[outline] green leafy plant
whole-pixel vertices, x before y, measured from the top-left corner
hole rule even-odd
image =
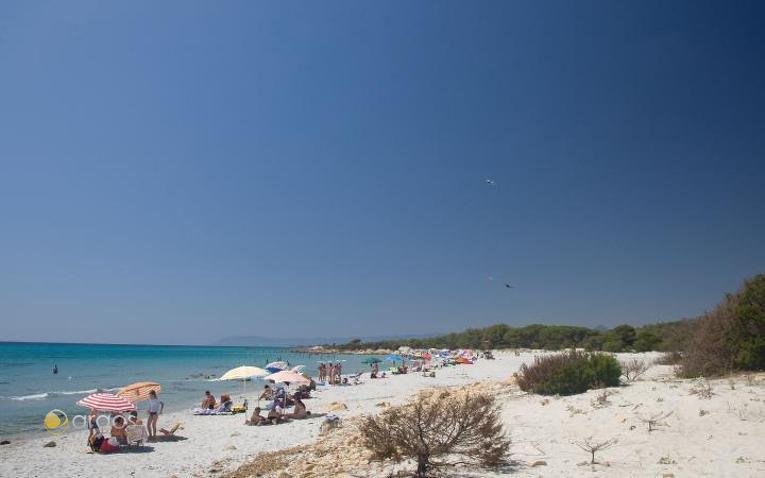
[[[619,385],[622,372],[619,362],[612,355],[574,351],[537,357],[531,365],[523,364],[520,369],[518,384],[522,390],[545,395],[569,395],[581,393],[591,389],[615,386]]]

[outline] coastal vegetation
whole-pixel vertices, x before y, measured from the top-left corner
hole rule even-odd
[[[533,324],[522,327],[514,327],[504,324],[498,324],[483,328],[470,328],[460,333],[455,333],[429,338],[398,339],[382,341],[366,342],[356,339],[345,344],[331,346],[342,351],[354,351],[372,349],[396,349],[402,346],[417,348],[457,349],[461,348],[486,349],[529,348],[534,349],[561,350],[569,348],[579,348],[612,352],[674,351],[684,349],[697,320],[686,319],[678,321],[634,327],[629,325],[621,325],[609,330],[603,330],[578,326]]]
[[[621,366],[614,356],[609,354],[571,351],[550,355],[535,357],[532,365],[522,364],[518,378],[518,385],[524,391],[545,395],[571,395],[585,392],[590,389],[619,386],[622,373]]]
[[[373,453],[373,457],[378,460],[391,459],[398,461],[409,459],[417,463],[415,477],[423,478],[444,467],[453,465],[455,459],[461,463],[494,468],[507,464],[510,441],[503,431],[500,407],[494,396],[488,393],[474,393],[463,391],[438,390],[422,392],[413,400],[403,405],[389,408],[378,415],[365,417],[359,426],[363,445]]]
[[[726,295],[716,308],[701,318],[694,329],[688,345],[679,358],[678,369],[679,375],[688,378],[704,376],[717,376],[739,371],[752,371],[765,370],[765,275],[761,274],[746,281],[740,290],[735,293]]]
[[[662,351],[667,352],[658,363],[675,365],[679,376],[689,378],[704,376],[718,376],[741,371],[765,371],[765,273],[749,278],[737,292],[727,294],[713,310],[698,318],[634,327],[626,324],[604,330],[578,326],[532,324],[522,327],[499,324],[483,328],[470,328],[460,333],[453,333],[431,338],[401,339],[373,342],[354,341],[333,347],[341,351],[396,349],[400,347],[451,349],[467,348],[478,349],[541,349],[550,350],[583,349],[587,351],[628,352]],[[560,361],[562,366],[575,359],[570,355],[564,355]],[[551,367],[553,362],[546,362],[539,367]]]

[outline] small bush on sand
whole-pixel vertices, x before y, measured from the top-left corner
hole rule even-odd
[[[629,361],[621,363],[622,373],[626,380],[631,382],[636,380],[640,377],[646,373],[649,367],[644,361],[638,359],[634,359]]]
[[[593,465],[598,464],[595,456],[598,451],[604,450],[612,447],[617,444],[617,440],[614,438],[603,441],[595,441],[591,436],[581,441],[574,441],[572,443],[590,454],[591,458],[589,464]]]
[[[495,467],[506,465],[510,442],[503,432],[499,406],[492,395],[485,393],[434,391],[420,393],[416,399],[404,405],[389,408],[378,415],[364,418],[359,426],[363,445],[372,451],[376,459],[391,459],[395,460],[412,459],[417,462],[417,469],[414,476],[420,478],[429,476],[438,469],[455,463],[480,465],[486,467]]]
[[[581,393],[591,389],[614,386],[618,386],[622,371],[619,363],[612,355],[574,351],[565,353],[536,357],[530,366],[523,364],[520,369],[518,384],[522,390],[545,395],[569,395]]]

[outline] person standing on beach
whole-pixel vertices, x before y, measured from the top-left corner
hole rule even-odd
[[[157,427],[158,415],[163,412],[164,407],[164,403],[158,399],[156,392],[153,390],[149,393],[148,410],[147,430],[150,439],[156,438],[157,432]]]

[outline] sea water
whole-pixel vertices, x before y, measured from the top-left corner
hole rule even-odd
[[[288,361],[290,366],[305,365],[304,372],[316,377],[319,360],[341,361],[344,374],[369,369],[362,362],[368,356],[358,355],[319,355],[296,352],[288,348],[267,347],[119,345],[85,344],[23,343],[0,342],[0,436],[42,432],[44,416],[53,409],[63,410],[67,415],[87,414],[88,410],[76,405],[76,401],[96,391],[116,392],[121,386],[142,381],[159,382],[162,386],[160,397],[165,403],[166,411],[174,411],[191,407],[201,402],[205,390],[210,390],[217,398],[222,393],[229,393],[238,403],[244,387],[250,399],[255,398],[264,384],[259,378],[246,383],[214,380],[230,369],[244,364],[264,367],[267,363],[278,360]],[[52,373],[55,365],[59,373]],[[146,405],[138,403],[139,410]]]

